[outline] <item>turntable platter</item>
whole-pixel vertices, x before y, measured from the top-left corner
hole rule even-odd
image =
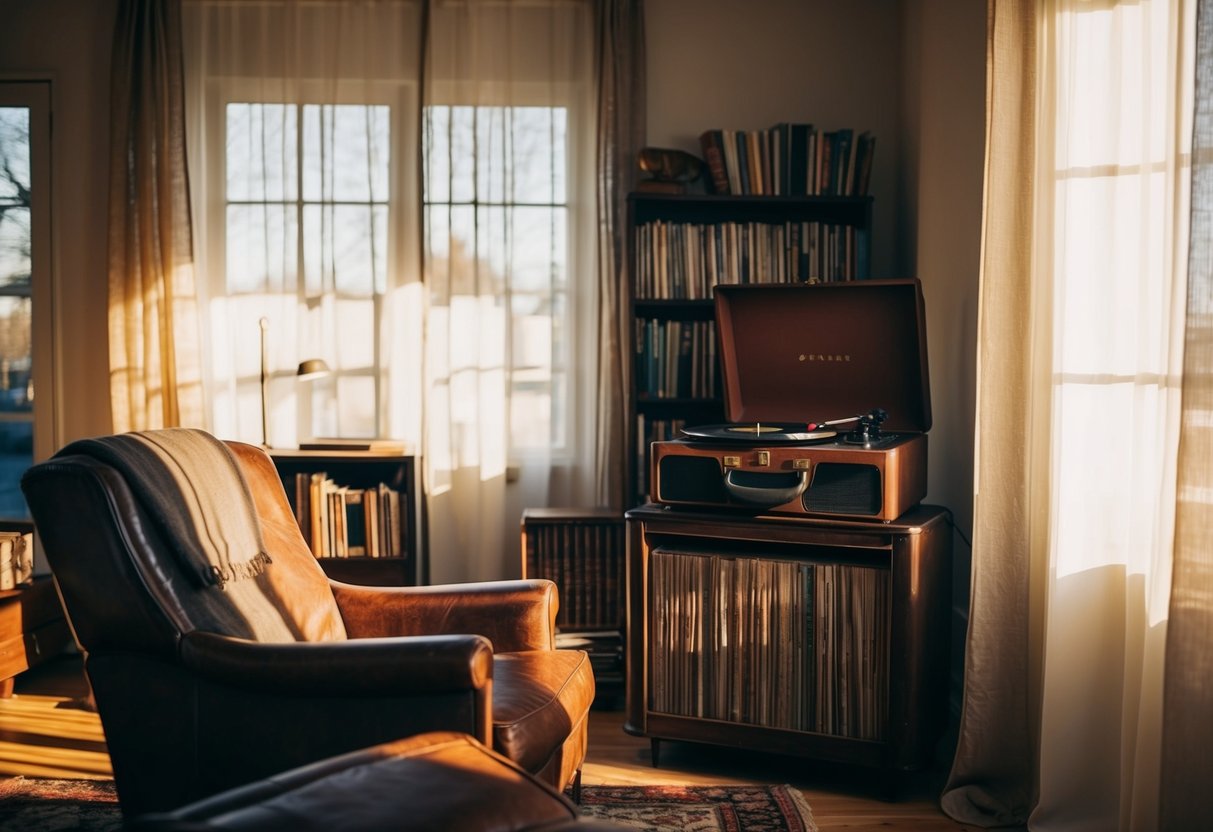
[[[826,429],[806,430],[807,424],[761,422],[762,423],[726,424],[683,428],[682,433],[686,436],[695,439],[707,439],[719,442],[730,442],[752,444],[800,444],[826,441],[837,437],[837,431]]]

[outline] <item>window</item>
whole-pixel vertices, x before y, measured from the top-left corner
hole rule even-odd
[[[272,446],[318,436],[361,438],[400,435],[401,413],[392,414],[392,370],[401,371],[401,361],[389,358],[395,328],[415,325],[401,320],[392,301],[416,257],[408,236],[417,216],[393,198],[408,189],[412,152],[406,129],[405,91],[383,85],[379,103],[286,103],[254,100],[233,85],[211,105],[222,111],[222,175],[211,184],[221,195],[222,234],[208,236],[212,257],[210,318],[216,370],[213,398],[216,432],[250,438],[260,433],[259,319],[268,318],[267,440]],[[496,352],[485,359],[472,339],[454,339],[447,370],[432,381],[449,403],[451,430],[466,437],[477,436],[478,396],[460,395],[460,386],[497,371],[507,388],[510,455],[560,452],[571,443],[569,373],[574,348],[569,285],[568,109],[560,106],[439,106],[425,110],[425,250],[431,269],[450,273],[449,331],[480,332]],[[293,378],[298,361],[323,357],[333,372],[326,378],[299,384]],[[417,341],[406,360],[420,357]],[[404,405],[421,412],[416,399]]]
[[[35,295],[40,297],[49,278],[48,236],[49,230],[49,87],[43,83],[4,83],[0,83],[0,520],[27,520],[29,514],[19,487],[20,475],[33,463],[35,432],[46,433],[39,446],[50,447],[48,408],[40,408],[35,421],[35,388],[49,390],[49,334],[42,322],[50,308],[40,300],[35,306]]]
[[[231,102],[226,104],[225,139],[224,235],[226,243],[223,294],[229,304],[246,305],[250,313],[269,315],[269,326],[285,328],[273,341],[279,346],[292,343],[299,360],[321,356],[330,365],[332,377],[312,384],[312,397],[299,397],[303,435],[373,437],[381,434],[377,384],[380,376],[375,346],[379,312],[387,287],[391,148],[390,109],[386,105]],[[259,379],[246,374],[237,382],[242,393],[259,395]],[[288,376],[293,362],[278,355],[273,365],[279,377]],[[329,326],[342,334],[325,346],[322,333]],[[272,397],[266,406],[274,407],[280,397]],[[313,345],[321,355],[305,354]]]
[[[506,350],[494,357],[452,351],[448,373],[436,383],[448,386],[452,425],[474,433],[479,397],[456,395],[462,377],[498,370],[508,386],[510,452],[525,455],[528,451],[559,452],[568,446],[568,376],[573,346],[571,340],[568,253],[569,204],[567,183],[568,109],[549,106],[450,106],[428,106],[425,116],[425,184],[426,248],[432,270],[449,270],[452,332],[469,331],[460,319],[459,298],[489,298],[501,315],[488,317],[482,307],[470,310],[469,319],[493,320],[506,329],[498,337]],[[475,257],[474,269],[451,268],[451,261]]]

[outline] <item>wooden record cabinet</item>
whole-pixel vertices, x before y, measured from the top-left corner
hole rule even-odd
[[[794,755],[895,771],[926,767],[947,719],[951,536],[946,509],[919,505],[891,523],[845,521],[672,510],[650,504],[628,511],[627,624],[628,654],[626,732],[652,739],[654,766],[659,764],[659,740],[683,740]]]

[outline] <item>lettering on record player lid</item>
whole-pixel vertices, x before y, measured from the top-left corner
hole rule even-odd
[[[882,427],[886,432],[926,432],[931,426],[931,414],[923,296],[918,279],[848,281],[835,283],[718,285],[715,290],[715,312],[727,420],[734,422],[827,420],[883,408],[889,415]]]

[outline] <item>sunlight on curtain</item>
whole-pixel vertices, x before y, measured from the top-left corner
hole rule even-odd
[[[1024,822],[1038,830],[1149,830],[1157,824],[1165,630],[1170,584],[1185,307],[1192,86],[1193,3],[1049,1],[1026,13],[1019,4],[993,3],[985,240],[983,258],[978,490],[971,617],[960,744],[942,805],[956,818],[981,824]],[[999,222],[1017,227],[1029,264],[1007,256]],[[998,149],[1004,137],[1027,132],[1033,139],[1028,157]],[[1001,435],[987,416],[1002,411],[1017,427]],[[995,29],[1033,21],[1017,38],[998,37]],[[1028,188],[988,176],[993,171],[1031,179]],[[1022,375],[988,372],[1006,362],[1008,355]],[[1015,747],[1014,764],[1005,764],[1004,737]],[[1025,43],[1037,61],[1024,72]],[[1001,697],[1003,687],[1015,688],[1019,698]],[[1000,477],[1009,484],[981,491]]]
[[[1053,92],[1054,140],[1041,160],[1040,180],[1055,182],[1038,217],[1045,226],[1035,279],[1052,294],[1052,416],[1049,435],[1036,438],[1052,450],[1048,597],[1045,611],[1039,802],[1030,821],[1034,829],[1151,829],[1157,820],[1163,654],[1171,572],[1188,241],[1194,3],[1140,2],[1111,5],[1062,1],[1044,20],[1051,63],[1043,79]]]
[[[191,168],[195,175],[195,211],[210,349],[207,359],[210,428],[225,437],[261,442],[260,319],[267,319],[267,442],[288,448],[313,437],[394,438],[418,444],[421,436],[420,373],[423,319],[416,210],[419,191],[416,172],[421,3],[407,0],[328,2],[186,0],[185,17]],[[294,374],[299,361],[323,358],[333,372],[321,380],[298,382]]]
[[[518,524],[523,507],[584,503],[593,496],[594,418],[597,300],[594,261],[592,27],[591,3],[580,0],[505,4],[491,0],[434,3],[430,11],[423,124],[426,285],[429,315],[426,337],[426,437],[424,445],[433,572],[436,581],[517,576],[520,562]]]
[[[109,342],[112,427],[115,432],[203,424],[203,390],[189,197],[191,184],[187,175],[179,0],[126,0],[118,6],[111,72],[111,147],[109,209]]]

